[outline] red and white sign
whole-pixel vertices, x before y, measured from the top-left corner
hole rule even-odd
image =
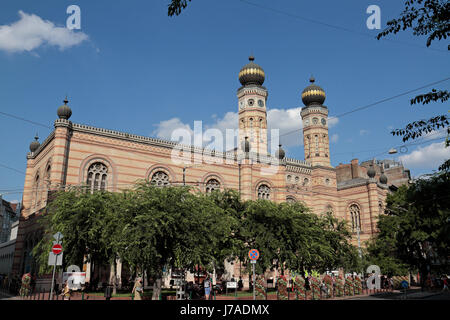
[[[251,249],[250,251],[249,249],[248,255],[250,259],[250,260],[255,261],[259,258],[260,255],[258,250],[256,249]]]
[[[62,251],[62,246],[59,244],[55,244],[52,248],[52,252],[56,255],[60,254]]]

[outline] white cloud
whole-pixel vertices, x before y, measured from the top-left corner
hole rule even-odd
[[[270,144],[270,134],[272,129],[279,129],[280,141],[284,147],[300,146],[303,145],[302,126],[302,122],[300,114],[301,107],[288,109],[269,109],[267,113],[268,129],[268,140]],[[216,115],[212,116],[213,124],[202,124],[203,131],[210,129],[217,129],[222,132],[224,138],[226,137],[226,129],[238,130],[238,112],[228,112],[221,118]],[[177,129],[185,129],[193,135],[194,131],[190,125],[184,123],[178,118],[174,118],[163,121],[156,125],[156,129],[153,134],[160,138],[172,140],[172,132]],[[329,128],[335,127],[340,120],[337,118],[329,118],[328,124]],[[335,134],[330,137],[332,142],[337,142],[339,136]],[[203,142],[209,142],[209,139],[204,139]]]
[[[296,108],[286,109],[270,109],[267,113],[268,129],[269,136],[272,129],[279,129],[280,143],[286,147],[303,145],[302,130],[302,121],[300,115],[301,107]]]
[[[450,147],[445,148],[445,142],[439,142],[437,143],[433,143],[429,145],[424,147],[420,147],[409,154],[401,156],[398,159],[403,162],[404,166],[409,169],[415,169],[432,170],[436,169],[446,160],[450,158]]]
[[[193,134],[193,131],[190,126],[191,125],[185,124],[178,118],[173,118],[168,120],[162,121],[158,124],[156,125],[157,127],[158,128],[154,130],[153,134],[162,139],[170,140],[172,136],[173,131],[177,129],[184,129],[188,131],[189,133]]]
[[[433,131],[429,133],[427,133],[422,136],[424,140],[429,140],[442,138],[447,136],[447,128],[441,128],[443,129]]]
[[[0,25],[0,49],[10,53],[27,51],[30,52],[38,48],[43,45],[57,46],[61,50],[63,50],[79,44],[88,39],[88,35],[82,32],[76,32],[63,27],[57,27],[51,21],[45,20],[34,14],[29,14],[19,11],[20,19],[10,25]]]

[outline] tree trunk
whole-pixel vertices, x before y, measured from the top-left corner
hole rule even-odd
[[[112,273],[110,281],[112,280],[113,284],[113,290],[112,294],[115,295],[117,293],[117,289],[116,280],[117,279],[116,274],[116,261],[114,258],[112,265],[111,264],[112,269]]]
[[[161,277],[157,277],[159,278],[155,279],[153,286],[152,300],[159,300],[160,295],[161,293],[162,283],[162,279]]]

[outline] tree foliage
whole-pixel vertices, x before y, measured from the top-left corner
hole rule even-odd
[[[431,45],[432,41],[436,40],[446,39],[450,34],[450,4],[448,1],[440,0],[407,0],[405,3],[405,7],[399,18],[391,20],[387,22],[387,28],[380,33],[377,37],[379,39],[391,33],[395,34],[402,30],[413,28],[413,34],[417,36],[427,36],[427,46]]]
[[[99,261],[108,261],[112,255],[109,237],[104,232],[106,223],[112,221],[106,217],[110,217],[115,210],[117,203],[117,195],[112,193],[104,192],[97,192],[92,194],[84,192],[82,188],[74,188],[66,192],[62,191],[57,194],[55,198],[48,206],[45,214],[40,221],[44,229],[44,235],[33,251],[40,265],[40,272],[44,272],[48,271],[47,260],[54,240],[52,236],[58,231],[62,233],[64,237],[63,239],[64,257],[65,265],[78,265],[82,262],[84,257],[89,255]]]
[[[438,0],[406,0],[405,7],[399,18],[393,19],[387,22],[387,27],[376,36],[380,39],[390,34],[394,34],[408,29],[412,29],[415,36],[427,36],[426,46],[430,46],[433,41],[437,40],[446,39],[450,34],[450,2]],[[447,127],[447,136],[450,135],[449,119],[447,115],[440,115],[431,118],[415,121],[407,125],[403,128],[391,131],[392,135],[402,136],[404,142],[410,139],[415,139],[427,133]],[[432,102],[444,102],[449,99],[450,93],[446,90],[437,90],[433,88],[430,92],[416,96],[410,100],[411,105],[420,104],[426,105]],[[450,50],[450,44],[447,49]]]
[[[146,272],[147,276],[155,280],[163,278],[163,270],[174,269],[188,271],[200,266],[209,271],[224,269],[224,261],[240,260],[249,269],[248,249],[257,248],[261,255],[257,265],[259,273],[277,268],[282,272],[286,269],[298,271],[313,270],[325,271],[341,267],[358,272],[357,249],[349,243],[351,236],[346,223],[329,214],[315,215],[302,203],[277,203],[265,200],[242,201],[238,193],[232,190],[216,191],[209,194],[196,193],[188,187],[156,187],[147,182],[140,182],[132,189],[120,193],[98,192],[91,193],[76,189],[58,193],[54,200],[49,206],[43,220],[46,235],[35,250],[34,255],[38,257],[43,272],[49,272],[46,263],[52,242],[52,235],[59,230],[64,236],[64,254],[65,264],[81,265],[85,256],[98,263],[108,263],[113,266],[117,258],[142,274]]]
[[[182,10],[183,10],[187,7],[188,3],[188,1],[190,2],[191,0],[171,0],[171,2],[168,7],[168,16],[178,15],[181,14]]]
[[[410,186],[402,186],[395,193],[388,195],[386,203],[386,215],[381,215],[378,225],[380,232],[377,237],[368,247],[371,258],[382,264],[385,269],[397,274],[407,268],[411,270],[418,270],[423,274],[427,273],[428,268],[449,269],[450,247],[450,173],[441,172],[419,180]]]

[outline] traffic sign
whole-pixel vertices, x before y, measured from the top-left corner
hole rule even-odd
[[[52,252],[49,252],[49,256],[48,263],[49,266],[60,266],[62,265],[63,257],[63,253],[56,255]]]
[[[58,232],[52,236],[58,241],[62,239],[63,237],[63,235],[59,232]]]
[[[402,288],[406,288],[405,289],[409,287],[409,285],[408,281],[404,280],[401,282],[401,284]]]
[[[60,254],[62,251],[62,246],[59,244],[55,244],[54,246],[53,244],[52,251],[55,255],[56,255]]]
[[[255,261],[259,258],[259,251],[256,249],[251,249],[250,251],[249,249],[248,255],[250,259],[250,260]]]

